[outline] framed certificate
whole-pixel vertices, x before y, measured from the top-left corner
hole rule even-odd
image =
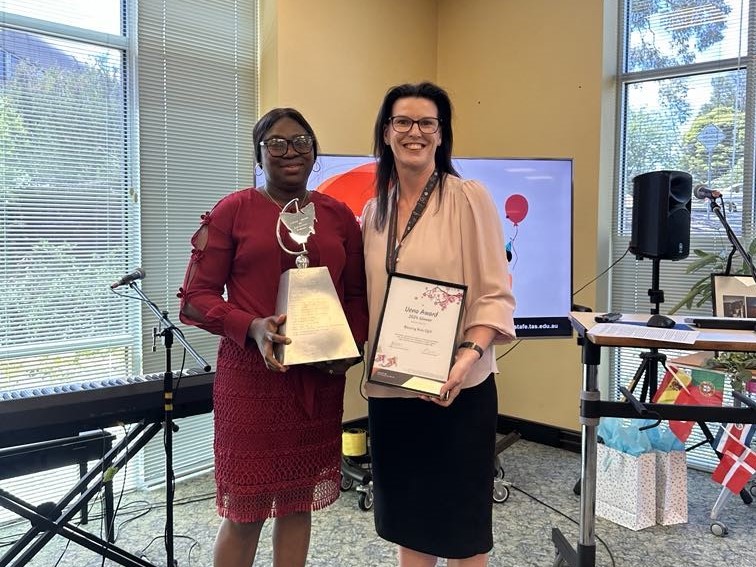
[[[371,355],[368,380],[372,382],[405,389],[440,398],[440,388],[446,381],[455,355],[457,335],[462,315],[466,290],[466,285],[438,281],[409,275],[394,273],[389,276],[386,294]]]

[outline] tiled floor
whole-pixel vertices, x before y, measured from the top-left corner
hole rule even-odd
[[[577,454],[520,440],[504,452],[505,478],[512,484],[510,497],[506,502],[494,505],[495,546],[490,559],[490,567],[553,566],[555,552],[551,540],[552,527],[559,527],[571,543],[578,539],[578,527],[569,519],[578,520],[580,499],[571,491],[580,473],[580,458]],[[609,548],[597,542],[597,565],[621,567],[756,567],[756,504],[747,507],[737,498],[731,498],[718,517],[729,529],[728,537],[715,537],[710,530],[712,506],[719,493],[719,487],[710,481],[708,473],[689,471],[689,523],[668,527],[658,526],[634,532],[601,519],[597,520],[597,534]],[[309,565],[316,567],[363,567],[395,565],[395,549],[374,534],[371,513],[358,509],[358,494],[352,490],[343,494],[338,502],[326,510],[315,513]],[[178,485],[174,513],[174,555],[180,567],[211,566],[213,540],[218,523],[211,495],[214,489],[212,477],[209,473]],[[161,491],[132,493],[124,497],[118,516],[118,546],[137,555],[143,553],[154,566],[164,566],[166,555],[162,539],[152,540],[163,534],[165,518]],[[96,567],[116,565],[93,552],[55,537],[28,565],[32,567]],[[255,566],[271,566],[270,525],[265,526]],[[0,530],[0,544],[12,541],[13,535],[26,530],[23,524]],[[91,521],[87,529],[100,531],[99,521]],[[440,495],[428,494],[429,499]]]

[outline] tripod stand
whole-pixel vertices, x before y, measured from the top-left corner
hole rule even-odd
[[[641,362],[627,388],[621,388],[623,395],[620,401],[638,402],[632,395],[637,386],[642,380],[641,401],[651,400],[656,393],[658,382],[658,372],[660,364],[663,368],[667,357],[656,348],[649,348],[648,352],[640,353]],[[659,314],[659,305],[664,302],[664,292],[660,288],[660,258],[652,258],[652,283],[648,294],[653,305],[650,311],[651,315]],[[578,479],[573,488],[574,494],[579,495],[581,490],[581,479]]]
[[[660,364],[663,368],[666,361],[666,355],[660,353],[657,348],[649,348],[648,352],[644,352],[639,355],[642,360],[641,364],[636,371],[627,389],[632,394],[640,381],[643,380],[641,388],[641,396],[640,401],[644,402],[653,399],[658,386],[658,372]],[[659,314],[660,304],[664,302],[664,292],[660,288],[660,258],[652,258],[652,283],[648,293],[652,306],[650,311],[651,315]]]

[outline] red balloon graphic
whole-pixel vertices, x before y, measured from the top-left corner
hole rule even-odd
[[[346,204],[352,211],[356,217],[360,216],[367,201],[375,195],[376,162],[372,162],[352,168],[345,172],[337,174],[324,181],[315,189],[319,192],[330,195]]]
[[[505,208],[506,216],[516,226],[526,217],[528,210],[528,203],[526,198],[519,194],[515,194],[508,197],[505,203]]]

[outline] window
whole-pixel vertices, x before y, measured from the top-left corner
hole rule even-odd
[[[0,0],[0,287],[0,390],[7,390],[165,371],[165,351],[159,342],[152,352],[155,316],[137,301],[114,296],[108,284],[141,265],[147,273],[141,288],[181,328],[191,345],[214,366],[217,337],[179,324],[177,294],[191,252],[190,239],[204,213],[224,194],[253,184],[252,127],[257,114],[257,3],[220,0],[157,0],[140,3],[137,22],[136,0]],[[205,470],[212,465],[212,426],[210,414],[181,420],[174,441],[173,466],[177,476]],[[129,484],[157,484],[165,481],[163,440],[155,438],[129,465]],[[52,492],[38,496],[39,481],[23,478],[18,495],[33,502],[55,499]],[[197,365],[176,341],[172,350],[172,371]],[[78,472],[57,472],[53,478],[67,489]]]
[[[61,2],[38,0],[6,0],[0,3],[0,57],[3,63],[0,79],[0,328],[0,389],[9,390],[135,374],[140,367],[140,307],[123,301],[115,301],[107,286],[114,277],[138,260],[140,211],[129,196],[134,184],[134,154],[130,136],[133,102],[128,94],[129,26],[119,0],[98,1],[95,9],[86,9],[85,2]]]
[[[252,127],[257,116],[257,53],[256,2],[237,2],[225,0],[164,0],[139,3],[139,97],[143,266],[148,275],[142,288],[158,305],[167,310],[174,323],[179,323],[177,293],[189,261],[191,236],[199,227],[200,215],[209,210],[220,197],[236,189],[253,185]],[[177,476],[205,470],[212,465],[212,420],[210,414],[182,420],[174,442],[174,470]],[[163,482],[165,457],[161,439],[155,439],[144,450],[144,481],[148,484]],[[164,349],[151,350],[154,316],[146,310],[143,333],[144,371],[159,372],[165,369]],[[181,327],[192,346],[214,366],[218,338],[200,329]],[[175,352],[173,370],[180,368],[182,350],[177,342]],[[186,366],[197,366],[188,356]]]
[[[621,53],[617,86],[620,100],[618,116],[619,152],[613,203],[613,258],[619,258],[627,250],[631,234],[632,208],[632,178],[638,174],[663,169],[680,170],[692,174],[694,186],[704,184],[724,194],[727,219],[747,247],[753,232],[754,80],[752,59],[756,54],[753,41],[749,43],[749,14],[756,6],[755,0],[683,0],[675,3],[656,0],[623,0],[620,4],[620,39]],[[659,310],[664,313],[681,300],[703,274],[685,272],[697,257],[693,249],[729,253],[730,245],[721,224],[705,202],[694,198],[692,202],[690,256],[682,261],[660,261],[659,286],[665,300]],[[652,306],[648,291],[652,288],[652,261],[626,258],[613,269],[611,287],[611,307],[630,312],[649,312]],[[622,349],[613,355],[610,372],[613,392],[618,384],[628,385],[640,363],[639,351]],[[707,446],[689,453],[689,463],[711,469],[717,458]],[[712,315],[709,302],[681,312]],[[704,439],[695,428],[693,443]],[[684,353],[666,352],[669,358]]]
[[[114,301],[107,284],[138,258],[139,210],[130,203],[129,190],[133,180],[132,157],[128,134],[130,111],[124,63],[127,56],[127,37],[82,31],[83,38],[73,39],[51,20],[57,14],[43,9],[54,2],[25,2],[4,2],[5,10],[38,4],[38,19],[16,18],[9,11],[0,14],[0,49],[7,64],[0,86],[0,173],[2,197],[0,201],[0,288],[0,387],[10,389],[130,374],[139,367],[139,342],[134,336],[139,327],[139,310],[123,302]],[[102,17],[123,25],[117,1],[101,3]]]

